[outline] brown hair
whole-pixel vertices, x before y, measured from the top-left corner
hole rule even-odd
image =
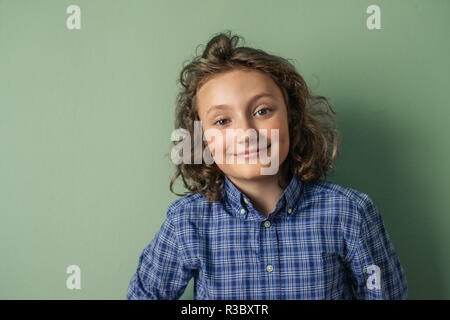
[[[262,50],[243,46],[237,47],[239,40],[244,40],[243,36],[231,35],[231,31],[227,30],[213,36],[200,56],[195,56],[182,70],[178,81],[182,86],[176,98],[175,123],[175,128],[185,128],[194,138],[194,120],[199,121],[196,102],[196,93],[199,88],[214,75],[238,68],[262,71],[273,79],[283,93],[287,107],[290,144],[289,152],[282,169],[294,174],[303,181],[315,181],[327,176],[327,172],[334,168],[333,163],[338,153],[338,147],[339,141],[336,122],[330,111],[335,114],[326,97],[312,94],[305,81],[288,59],[269,54]],[[170,182],[170,191],[180,197],[192,193],[204,192],[207,200],[211,202],[219,199],[224,180],[224,174],[215,163],[207,164],[202,160],[202,164],[195,164],[193,160],[195,143],[191,140],[191,164],[183,163],[176,165],[176,171]],[[173,192],[173,183],[181,176],[185,186],[189,191],[183,194]],[[319,109],[320,102],[325,102],[326,110]]]

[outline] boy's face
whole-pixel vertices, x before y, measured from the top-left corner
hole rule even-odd
[[[209,129],[216,129],[221,135],[214,134],[214,137],[207,138],[207,144],[218,167],[228,176],[237,179],[253,179],[261,176],[261,168],[267,168],[273,166],[269,163],[260,161],[262,157],[269,158],[276,157],[279,168],[287,157],[289,150],[289,136],[287,110],[281,90],[269,76],[257,70],[234,70],[216,75],[201,86],[197,93],[197,109],[203,133]],[[262,136],[267,137],[267,149],[262,148],[260,154],[239,155],[237,154],[259,149],[259,141]],[[247,129],[252,129],[258,140],[250,139]],[[271,96],[262,96],[255,100],[251,98],[264,92]],[[236,135],[226,135],[226,129],[231,129]],[[273,133],[272,129],[278,129],[278,139]],[[217,156],[219,149],[222,153],[222,161]],[[233,161],[227,163],[227,157]],[[264,128],[268,131],[259,131]],[[278,168],[273,174],[278,173]]]

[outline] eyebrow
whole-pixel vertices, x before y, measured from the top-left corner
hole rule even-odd
[[[257,100],[263,97],[267,97],[266,96],[271,98],[276,99],[273,94],[265,92],[263,92],[258,94],[257,94],[250,99],[248,103],[248,105],[252,104],[253,103]],[[227,104],[219,104],[221,105],[217,105],[210,107],[206,114],[206,116],[212,111],[216,109],[225,109],[229,107]]]

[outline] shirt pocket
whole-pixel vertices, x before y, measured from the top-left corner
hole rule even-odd
[[[324,292],[323,293],[323,299],[331,300],[338,299],[342,299],[348,289],[348,282],[347,275],[344,263],[342,257],[338,253],[330,252],[322,252],[320,255],[320,263],[319,261],[321,277],[323,281]]]
[[[325,274],[330,274],[330,275],[339,271],[342,267],[342,260],[339,255],[339,254],[332,252],[321,252],[320,255],[320,261],[321,271]]]

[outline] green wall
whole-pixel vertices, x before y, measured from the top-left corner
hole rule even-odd
[[[421,1],[413,0],[382,1],[372,0],[209,1],[205,0],[99,1],[76,0],[32,1],[0,0],[0,299],[125,299],[128,283],[137,266],[139,254],[159,230],[169,204],[177,198],[168,188],[173,169],[169,157],[177,79],[183,63],[194,55],[196,46],[205,43],[213,34],[229,29],[245,37],[247,44],[294,60],[297,68],[315,92],[329,97],[336,113],[342,141],[342,157],[338,160],[336,172],[329,180],[368,193],[378,206],[407,276],[410,299],[450,299],[450,218],[449,105],[450,43],[448,39],[450,0]],[[66,289],[66,267],[77,264],[81,269],[81,290]],[[81,7],[81,30],[68,30],[66,8],[72,3]],[[368,30],[366,8],[373,3],[381,7],[381,30]],[[192,280],[182,298],[193,298]]]

